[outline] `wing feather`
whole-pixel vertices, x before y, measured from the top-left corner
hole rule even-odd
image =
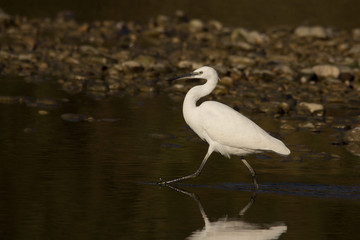
[[[235,148],[242,148],[256,150],[271,150],[283,154],[288,154],[288,149],[281,141],[271,136],[256,124],[245,116],[224,104],[213,101],[208,101],[203,103],[198,107],[203,128],[207,135],[214,141],[223,145]]]

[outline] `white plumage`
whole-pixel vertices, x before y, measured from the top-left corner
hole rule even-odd
[[[224,104],[213,101],[207,101],[197,106],[196,103],[199,99],[211,93],[217,85],[219,78],[216,71],[210,67],[204,66],[191,73],[170,79],[168,80],[173,80],[183,78],[199,78],[207,80],[205,84],[193,87],[188,92],[185,97],[183,105],[183,114],[186,122],[202,140],[206,141],[209,145],[208,151],[198,170],[193,174],[165,182],[166,184],[198,176],[201,172],[208,158],[214,150],[227,157],[234,155],[242,156],[253,153],[265,151],[272,151],[284,155],[289,155],[290,151],[281,141],[271,136],[256,124],[245,116]],[[249,169],[253,176],[254,184],[258,188],[255,171],[251,167],[245,159],[241,159]]]

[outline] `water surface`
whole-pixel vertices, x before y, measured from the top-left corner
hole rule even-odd
[[[231,229],[238,236],[254,236],[261,232],[263,238],[272,234],[280,239],[356,239],[360,236],[358,229],[360,222],[360,159],[348,153],[344,146],[332,145],[334,130],[325,128],[318,133],[304,129],[288,132],[279,130],[280,121],[263,114],[253,114],[243,109],[255,122],[270,132],[279,134],[292,151],[291,158],[286,158],[273,154],[251,156],[247,158],[257,172],[260,188],[253,204],[248,205],[253,196],[250,173],[237,156],[229,160],[215,153],[211,156],[201,176],[177,186],[198,197],[194,198],[173,189],[152,184],[161,178],[169,179],[191,173],[196,170],[207,150],[207,146],[186,126],[181,113],[181,100],[164,95],[113,96],[99,101],[84,95],[69,95],[58,89],[56,83],[26,84],[20,79],[2,79],[1,84],[7,87],[0,90],[0,95],[21,96],[28,98],[31,103],[43,99],[56,99],[58,104],[47,105],[43,104],[0,103],[0,153],[1,157],[0,180],[0,239],[183,239],[187,238],[194,239],[205,234],[223,234],[219,229]],[[65,113],[74,113],[92,116],[95,120],[91,122],[67,122],[60,117]],[[48,110],[48,115],[39,115],[38,110]],[[250,206],[243,214],[239,214],[246,206]]]

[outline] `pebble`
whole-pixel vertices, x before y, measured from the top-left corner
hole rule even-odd
[[[298,124],[299,127],[301,128],[314,129],[315,127],[315,125],[311,122],[310,122],[306,121],[308,122],[303,122]]]
[[[203,21],[202,21],[198,19],[194,19],[189,22],[189,31],[192,32],[199,32],[203,30],[204,29],[204,25]]]
[[[360,127],[356,127],[346,132],[345,137],[344,135],[344,140],[347,142],[359,142],[360,144]]]
[[[232,78],[227,76],[226,76],[222,78],[221,79],[219,83],[226,86],[231,87],[234,85],[234,82]]]
[[[330,28],[326,28],[319,26],[300,26],[296,28],[294,34],[299,37],[310,37],[323,39],[331,37],[333,34],[332,30]]]
[[[347,146],[346,144],[346,149],[351,153],[356,156],[360,157],[360,143],[358,142],[353,142],[349,143]]]
[[[44,110],[38,110],[38,114],[41,115],[47,115],[50,113],[48,111]]]
[[[231,36],[230,35],[231,40],[236,42],[245,40],[247,42],[251,44],[257,44],[262,45],[268,42],[268,37],[264,34],[257,31],[249,31],[243,28],[237,28],[232,31]]]
[[[324,112],[324,107],[323,105],[318,103],[300,102],[297,107],[297,109],[299,112],[303,112],[317,115],[318,116],[323,116]]]
[[[121,64],[122,68],[120,69],[126,72],[139,72],[144,70],[144,68],[142,64],[136,61],[132,60],[128,61],[126,61]]]
[[[24,128],[23,132],[24,131],[26,133],[33,133],[37,132],[36,129],[32,128]]]
[[[91,121],[92,117],[88,117],[84,115],[80,114],[68,113],[64,113],[66,114],[62,114],[61,117],[64,121],[73,122],[89,121],[89,118]]]
[[[230,55],[228,59],[229,59],[230,63],[231,64],[235,66],[239,64],[242,64],[247,66],[251,66],[255,64],[255,60],[251,58],[242,56],[234,55]]]
[[[352,32],[352,36],[354,40],[359,41],[360,39],[360,28],[355,28],[357,29],[353,29]]]
[[[335,79],[339,77],[340,73],[340,69],[336,66],[330,65],[317,65],[312,68],[313,72],[315,73],[317,77],[322,78],[335,78]]]

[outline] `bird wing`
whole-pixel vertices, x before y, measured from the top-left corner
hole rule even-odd
[[[209,136],[211,140],[229,147],[256,150],[271,150],[283,154],[288,154],[288,150],[284,144],[279,140],[271,136],[251,120],[241,114],[228,106],[218,102],[212,101],[208,101],[203,103],[198,107],[199,111],[199,115],[203,127],[203,131]]]

